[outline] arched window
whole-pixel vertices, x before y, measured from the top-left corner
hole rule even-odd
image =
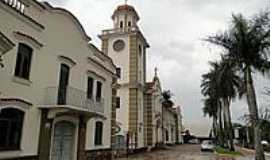
[[[29,79],[31,66],[31,62],[33,49],[27,45],[22,43],[19,43],[18,51],[17,56],[15,71],[15,76],[25,79]]]
[[[131,21],[128,22],[128,27],[131,27]]]
[[[95,130],[95,142],[94,140],[95,145],[102,145],[102,141],[103,129],[103,123],[99,121],[94,125],[96,125]]]
[[[24,114],[24,112],[20,111],[21,110],[10,108],[6,108],[8,109],[4,109],[0,110],[0,150],[16,150],[20,149],[20,145],[22,130]]]
[[[139,52],[140,57],[142,54],[142,48],[140,44],[138,48]]]
[[[169,134],[168,130],[165,131],[166,137],[166,141],[169,141]]]
[[[120,28],[123,28],[123,21],[120,21]]]

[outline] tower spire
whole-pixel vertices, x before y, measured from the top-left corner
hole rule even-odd
[[[125,5],[127,5],[128,1],[129,0],[125,0]]]

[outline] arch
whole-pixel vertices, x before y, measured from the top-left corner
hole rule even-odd
[[[25,33],[23,33],[19,31],[15,31],[13,32],[16,37],[20,40],[22,41],[26,41],[30,43],[32,44],[30,45],[37,47],[35,48],[40,48],[44,46],[44,45],[35,38]]]
[[[12,108],[20,110],[24,112],[32,106],[32,104],[31,103],[21,99],[17,98],[0,98],[0,110],[7,108]]]
[[[76,63],[73,59],[66,56],[60,55],[59,54],[58,58],[60,62],[65,64],[69,66],[71,68],[76,65]]]

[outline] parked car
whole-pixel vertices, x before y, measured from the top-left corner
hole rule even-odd
[[[192,139],[187,142],[190,144],[199,144],[199,143],[198,139]]]
[[[268,141],[264,140],[260,142],[262,143],[261,144],[264,146],[269,146],[269,145]]]
[[[213,141],[209,140],[206,140],[202,142],[201,147],[201,151],[214,151],[214,146]]]

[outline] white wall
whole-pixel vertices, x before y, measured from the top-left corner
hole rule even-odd
[[[58,86],[60,66],[61,62],[58,57],[59,55],[63,55],[71,59],[76,62],[75,66],[71,68],[70,73],[69,86],[73,87],[82,91],[86,92],[87,88],[87,71],[90,70],[95,72],[106,79],[103,85],[102,97],[104,98],[105,117],[104,124],[104,147],[110,147],[111,121],[111,94],[112,75],[103,69],[88,61],[88,57],[94,56],[92,52],[88,47],[88,43],[77,25],[72,18],[65,13],[60,11],[42,11],[36,10],[36,14],[35,19],[43,24],[47,28],[41,32],[34,28],[23,19],[19,18],[15,15],[0,7],[0,21],[5,23],[0,25],[1,32],[17,45],[13,49],[3,56],[5,67],[0,70],[0,89],[2,93],[1,97],[15,98],[19,98],[27,101],[33,103],[32,107],[25,111],[25,116],[22,136],[21,149],[20,151],[12,152],[0,152],[0,158],[11,156],[36,155],[38,146],[40,123],[40,110],[37,108],[41,105],[44,105],[45,88],[54,86]],[[34,49],[31,66],[30,76],[30,80],[27,85],[15,82],[14,79],[14,73],[17,54],[17,50],[19,41],[25,43]],[[31,36],[36,40],[43,44],[43,47],[39,48],[30,41],[26,39],[19,39],[14,35],[13,31],[18,31]],[[98,147],[92,146],[92,142],[88,140],[85,146],[89,149],[97,149]],[[87,137],[91,136],[92,129],[91,122],[88,122]],[[107,68],[113,72],[114,72],[113,68]],[[33,16],[35,13],[31,13]]]
[[[109,39],[108,53],[109,57],[111,57],[116,66],[121,68],[121,78],[117,80],[119,84],[128,83],[129,81],[129,49],[129,37],[126,35],[121,35],[123,36],[115,37],[111,37],[111,39]],[[123,40],[125,43],[125,47],[122,51],[118,52],[114,51],[113,46],[114,42],[120,39]]]

